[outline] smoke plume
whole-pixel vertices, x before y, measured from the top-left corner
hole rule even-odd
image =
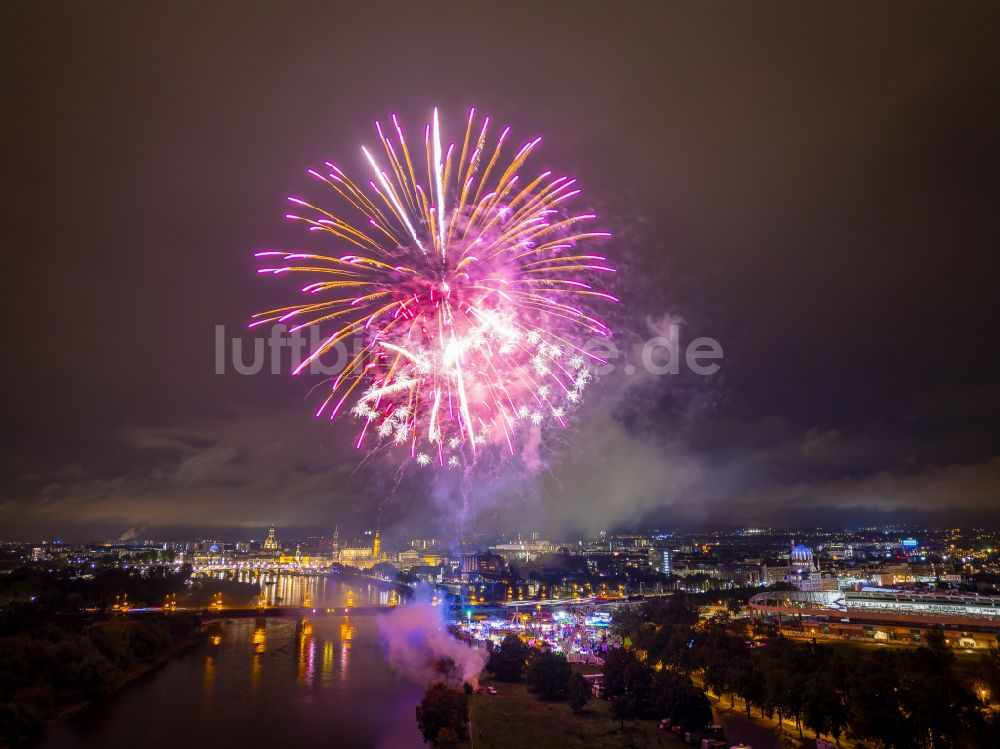
[[[476,684],[479,676],[485,666],[487,658],[485,651],[473,648],[457,639],[447,631],[442,610],[425,601],[418,601],[394,609],[388,614],[378,619],[379,629],[388,662],[397,672],[418,683],[429,684],[439,681]],[[442,669],[440,664],[450,662],[454,664],[454,668]]]

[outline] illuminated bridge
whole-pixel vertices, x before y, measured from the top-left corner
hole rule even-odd
[[[249,618],[282,618],[295,619],[324,617],[329,616],[362,615],[385,613],[396,607],[388,605],[361,605],[357,606],[324,607],[290,606],[242,607],[212,607],[196,609],[178,608],[167,611],[159,607],[138,608],[130,609],[124,613],[133,618],[140,618],[148,616],[181,615],[195,616],[202,621]]]

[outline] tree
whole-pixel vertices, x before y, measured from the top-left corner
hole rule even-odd
[[[764,675],[764,705],[769,713],[776,713],[779,725],[779,733],[783,728],[783,718],[790,713],[789,705],[792,693],[794,689],[794,685],[791,675],[788,671],[788,665],[780,658],[770,658],[765,666]]]
[[[700,729],[711,722],[712,716],[711,704],[703,690],[697,687],[687,675],[667,670],[663,670],[654,674],[650,699],[650,708],[656,711],[656,717],[666,717],[690,730]]]
[[[637,660],[633,652],[624,648],[619,648],[610,650],[604,655],[603,675],[601,696],[610,700],[625,692],[625,671],[628,666]]]
[[[630,607],[621,607],[614,612],[612,618],[612,623],[610,629],[611,634],[620,639],[627,645],[637,636],[644,624],[644,620],[638,608]]]
[[[466,695],[461,691],[440,683],[432,686],[427,690],[421,702],[416,709],[416,717],[418,726],[425,741],[437,749],[458,745],[458,738],[467,732],[468,718],[468,703]]]
[[[629,640],[634,647],[648,654],[647,662],[668,664],[677,669],[688,670],[695,667],[693,651],[691,645],[694,639],[693,627],[698,621],[698,609],[691,599],[681,594],[676,594],[667,598],[655,598],[644,603],[638,610],[638,625],[634,617],[623,617],[618,631],[630,629]]]
[[[458,733],[451,728],[446,727],[439,729],[433,744],[434,749],[457,749],[460,745],[460,738]]]
[[[977,699],[965,681],[957,676],[953,668],[954,656],[946,644],[943,633],[935,628],[928,633],[926,646],[910,652],[899,654],[901,676],[899,688],[899,699],[902,712],[909,718],[908,722],[921,744],[931,747],[956,746],[974,746],[970,735],[978,732],[983,722]]]
[[[757,658],[745,658],[736,662],[736,673],[734,679],[734,690],[743,698],[747,719],[751,717],[751,708],[755,706],[763,708],[764,680],[763,671]]]
[[[527,670],[526,679],[529,691],[543,697],[551,699],[559,699],[565,697],[567,693],[568,684],[572,670],[564,655],[548,652],[544,652],[534,659]]]
[[[637,696],[632,693],[623,693],[616,696],[611,699],[611,709],[612,715],[623,727],[626,720],[634,720],[639,717],[641,710],[641,704]]]
[[[516,634],[508,634],[501,643],[499,647],[493,650],[487,665],[488,670],[496,676],[498,680],[508,682],[520,681],[522,677],[530,650]]]
[[[849,670],[851,676],[848,687],[848,703],[852,736],[857,739],[877,741],[884,747],[900,748],[913,746],[917,744],[910,722],[905,718],[900,708],[898,688],[901,678],[897,654],[893,652],[880,650],[867,658],[856,657]]]
[[[982,656],[977,668],[977,674],[983,682],[988,690],[987,695],[991,694],[995,698],[1000,697],[1000,646],[995,644],[990,647],[988,652]]]
[[[835,728],[835,712],[837,700],[837,696],[835,692],[820,674],[813,674],[807,683],[803,698],[803,723],[817,735],[829,734],[839,738],[840,727]]]
[[[705,686],[711,690],[721,698],[726,693],[731,693],[730,684],[733,673],[730,662],[724,651],[710,651],[705,663],[703,673],[703,679]]]
[[[846,708],[844,698],[846,677],[844,660],[837,652],[815,643],[800,649],[802,655],[792,663],[793,669],[798,672],[797,688],[800,692],[801,718],[804,725],[815,732],[817,737],[822,734],[829,734],[838,740],[844,729],[846,721]]]
[[[652,689],[652,677],[649,669],[639,661],[634,659],[624,665],[621,676],[620,689],[611,699],[613,716],[623,725],[626,720],[633,720],[643,716],[649,708]]]
[[[682,694],[682,698],[675,713],[674,719],[686,728],[699,730],[710,724],[713,718],[711,703],[703,690],[698,688],[689,680]]]
[[[436,660],[432,663],[432,668],[435,673],[435,680],[452,686],[456,686],[461,684],[463,680],[463,675],[461,667],[452,659],[447,657],[443,657]]]
[[[954,663],[955,657],[947,642],[943,628],[939,626],[932,626],[924,636],[924,646],[929,652],[942,669],[948,667]]]
[[[578,714],[581,713],[592,695],[591,687],[582,674],[575,672],[569,677],[568,689],[569,704],[573,712]]]

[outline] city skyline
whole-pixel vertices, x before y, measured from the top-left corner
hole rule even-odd
[[[60,533],[21,537],[11,536],[0,537],[0,542],[21,544],[35,542],[74,544],[153,542],[160,543],[194,539],[222,541],[228,543],[248,542],[261,543],[271,530],[287,541],[330,539],[336,531],[342,541],[357,542],[378,530],[383,538],[395,542],[403,542],[415,537],[435,539],[444,546],[453,547],[479,543],[484,546],[499,539],[543,537],[563,542],[635,536],[658,537],[662,539],[718,535],[777,536],[792,539],[810,536],[868,534],[902,538],[925,534],[937,534],[951,531],[996,533],[1000,530],[990,525],[930,525],[915,523],[892,523],[883,525],[823,526],[746,526],[742,525],[617,527],[591,534],[571,533],[548,533],[537,529],[523,528],[503,531],[492,529],[469,530],[464,536],[407,531],[393,526],[387,534],[380,526],[364,524],[348,525],[335,522],[327,526],[284,526],[272,523],[259,526],[215,526],[159,528],[152,532],[133,527],[118,535],[94,536],[68,536]]]

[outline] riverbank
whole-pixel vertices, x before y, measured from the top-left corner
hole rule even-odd
[[[187,641],[179,644],[169,652],[159,655],[154,662],[138,665],[124,674],[118,684],[107,694],[95,699],[82,701],[76,704],[66,706],[56,715],[46,721],[46,729],[58,722],[71,718],[100,701],[116,694],[139,679],[152,674],[166,665],[174,658],[188,652],[205,642],[208,637],[206,628],[202,627],[191,634]]]
[[[192,741],[207,746],[274,747],[313,746],[321,736],[339,746],[375,749],[419,749],[422,745],[414,715],[423,692],[422,685],[398,678],[384,659],[376,616],[352,616],[313,618],[301,626],[289,619],[243,619],[223,621],[208,631],[208,641],[160,666],[74,716],[53,726],[39,749],[85,749],[130,746],[143,736],[145,743],[157,747],[188,746]]]
[[[53,724],[77,714],[93,703],[103,700],[201,642],[204,634],[196,616],[172,615],[137,621],[116,619],[80,629],[70,629],[48,622],[0,639],[0,747],[29,744],[41,740]]]

